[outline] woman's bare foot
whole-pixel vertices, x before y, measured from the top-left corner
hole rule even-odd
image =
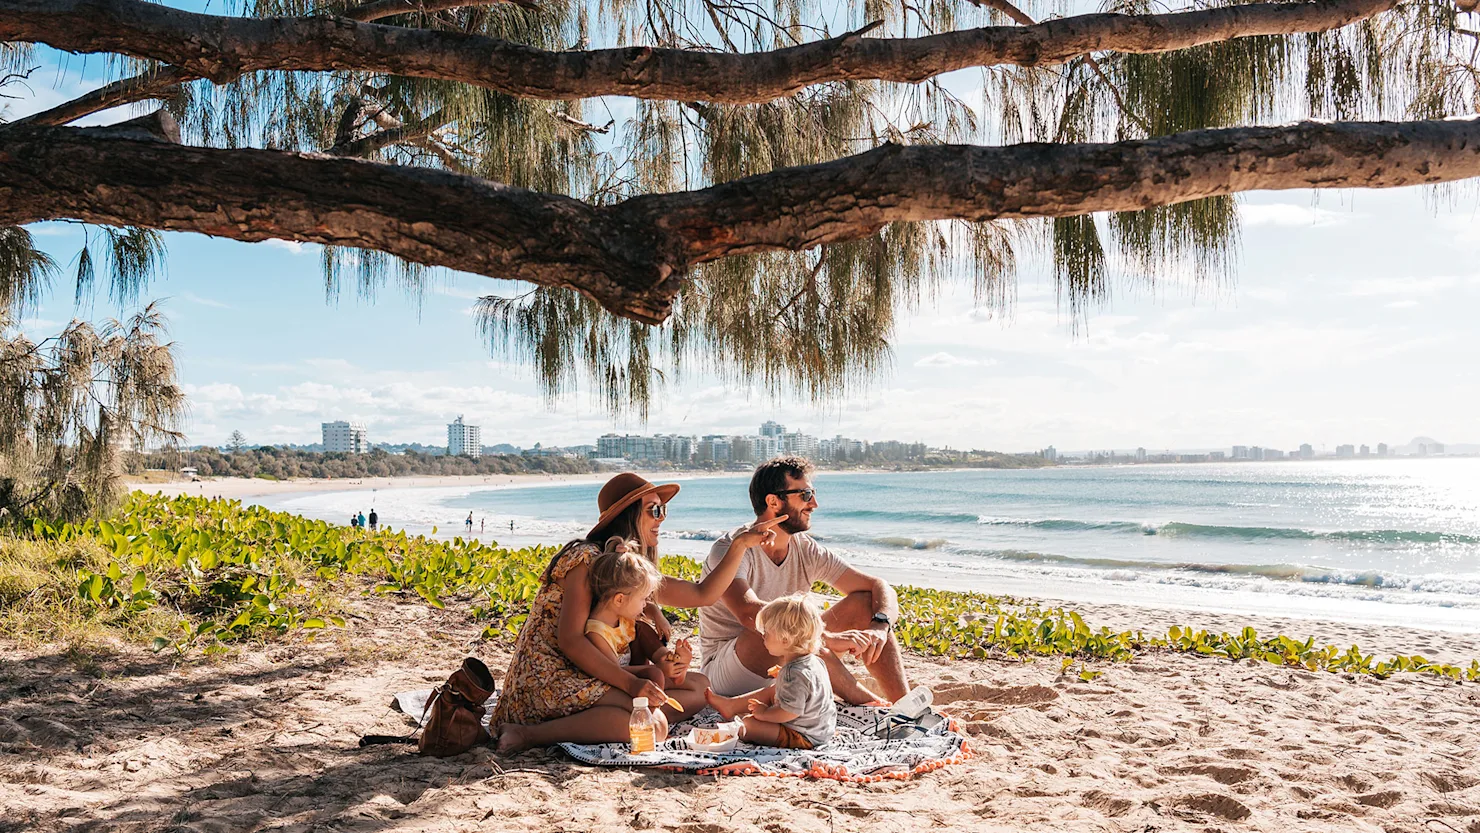
[[[748,705],[745,697],[725,697],[717,694],[710,688],[705,689],[705,698],[708,704],[718,712],[728,721],[741,714],[748,714]]]
[[[501,754],[513,754],[524,750],[530,747],[525,730],[525,726],[510,723],[500,725],[498,729],[496,751]]]

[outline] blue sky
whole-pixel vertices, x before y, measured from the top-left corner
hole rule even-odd
[[[1181,448],[1402,443],[1421,433],[1449,443],[1478,442],[1480,309],[1480,202],[1473,187],[1460,187],[1437,208],[1423,190],[1256,193],[1244,196],[1242,244],[1234,286],[1197,288],[1190,274],[1166,279],[1153,289],[1118,283],[1111,301],[1074,334],[1042,262],[1023,263],[1016,302],[1007,318],[976,305],[966,287],[952,287],[914,314],[901,316],[893,368],[842,402],[816,404],[790,396],[779,400],[694,375],[666,388],[646,425],[611,418],[584,390],[548,407],[525,370],[493,359],[468,313],[477,295],[517,288],[474,276],[442,272],[436,289],[419,302],[391,288],[366,301],[349,288],[336,303],[326,303],[316,247],[282,243],[250,244],[170,233],[167,275],[150,286],[146,299],[164,298],[192,411],[186,429],[191,443],[219,443],[238,428],[254,443],[317,442],[320,421],[343,418],[367,422],[372,441],[444,443],[446,423],[460,413],[483,427],[484,443],[588,443],[603,432],[750,432],[768,417],[813,433],[1002,449]],[[44,53],[29,96],[9,103],[8,119],[51,106],[101,82],[102,60],[89,59],[89,72],[59,71],[55,53]],[[73,316],[101,318],[119,313],[102,297],[77,310],[65,278],[23,326],[32,336],[52,334]],[[67,223],[33,226],[41,245],[66,265],[81,247],[81,228]]]

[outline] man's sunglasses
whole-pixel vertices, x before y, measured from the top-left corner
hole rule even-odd
[[[790,489],[775,491],[769,494],[779,496],[783,496],[793,494],[799,494],[804,502],[812,501],[815,498],[816,492],[814,488],[801,488],[799,489]]]
[[[662,502],[658,502],[650,505],[646,510],[654,519],[661,520],[666,517],[666,504]]]

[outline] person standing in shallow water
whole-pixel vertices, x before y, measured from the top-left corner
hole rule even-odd
[[[373,532],[377,531],[378,527],[378,516],[374,508],[372,508],[368,517],[369,529]]]
[[[466,530],[469,534],[472,532],[473,523],[473,519],[474,513],[470,511],[465,521]]]

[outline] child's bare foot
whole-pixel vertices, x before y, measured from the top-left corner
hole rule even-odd
[[[525,726],[510,723],[499,725],[497,733],[497,740],[496,751],[501,754],[513,754],[524,750],[530,747],[525,731]]]
[[[744,698],[736,698],[724,697],[715,693],[710,687],[705,689],[705,698],[708,704],[728,720],[732,719],[739,714],[748,713],[748,708]]]

